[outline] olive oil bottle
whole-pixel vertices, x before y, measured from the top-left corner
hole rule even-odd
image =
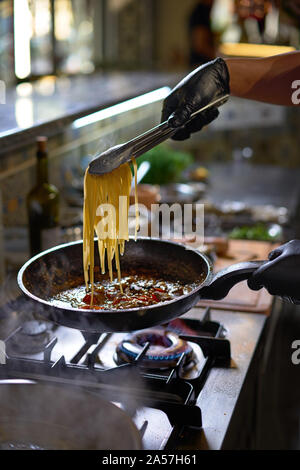
[[[60,240],[59,213],[59,192],[57,188],[48,182],[48,164],[47,141],[47,137],[37,137],[37,174],[36,185],[29,193],[27,197],[27,205],[29,228],[30,250],[31,256],[58,244]]]

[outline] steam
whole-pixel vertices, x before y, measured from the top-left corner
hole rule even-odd
[[[28,444],[32,449],[34,445],[42,448],[65,449],[135,449],[139,447],[138,435],[130,417],[134,417],[142,405],[146,387],[136,365],[120,367],[116,371],[94,372],[95,381],[100,373],[104,384],[103,390],[100,383],[96,383],[92,391],[92,385],[89,389],[82,387],[84,375],[74,368],[66,386],[66,380],[56,380],[59,385],[33,384],[20,384],[0,385],[0,442],[16,442]],[[51,309],[40,302],[35,302],[21,294],[15,278],[12,274],[7,276],[0,286],[0,320],[5,320],[5,328],[1,323],[0,340],[5,340],[9,334],[25,321],[34,320],[48,320],[60,323],[59,314],[55,314],[55,309]],[[53,294],[53,287],[63,286],[76,268],[71,257],[60,252],[59,257],[53,256],[51,265],[41,260],[32,273],[28,288],[33,294],[47,301]],[[113,135],[103,137],[97,147],[96,155],[115,144]],[[78,324],[79,328],[84,331],[90,331],[90,324],[83,312]],[[118,401],[125,412],[121,411],[109,402],[111,400]],[[109,387],[109,376],[113,377],[113,388]],[[23,421],[22,425],[18,425],[19,420]],[[24,377],[31,375],[29,371]]]
[[[85,381],[86,375],[73,367],[70,377],[66,371],[66,380],[55,376],[50,379],[57,381],[57,385],[27,384],[19,384],[0,386],[0,442],[18,442],[42,448],[67,449],[121,449],[138,448],[139,444],[138,434],[131,420],[137,413],[143,403],[143,398],[147,391],[146,386],[138,370],[138,366],[120,366],[118,370],[96,371],[92,377],[96,383],[87,387]],[[79,261],[82,251],[82,245],[78,244],[78,252],[51,252],[43,259],[35,261],[34,269],[26,271],[26,286],[35,296],[47,301],[58,288],[63,288],[74,274],[78,273],[80,268]],[[9,334],[25,321],[32,320],[47,320],[60,322],[59,313],[55,315],[56,309],[52,309],[21,294],[14,275],[8,275],[0,288],[0,320],[4,319],[5,329],[1,322],[0,340],[5,340]],[[87,317],[78,311],[78,329],[89,331],[91,326]],[[113,400],[119,403],[124,412],[117,409],[109,402]],[[18,420],[22,419],[29,424],[18,426]],[[32,378],[30,372],[24,373],[24,378]],[[95,343],[92,348],[96,347],[97,339],[95,334]],[[101,375],[103,385],[97,378]],[[87,332],[85,338],[90,339]],[[9,423],[17,424],[11,427]],[[38,423],[44,422],[43,427]]]
[[[0,285],[0,319],[1,323],[0,336],[0,340],[5,340],[7,335],[17,327],[19,323],[19,315],[16,308],[17,299],[20,294],[19,288],[18,288],[15,277],[11,274],[7,274],[4,280]]]
[[[96,148],[96,151],[92,156],[91,160],[95,158],[105,151],[114,146],[115,144],[116,146],[116,140],[114,135],[112,134],[108,134],[106,135],[101,137],[101,138]]]
[[[0,442],[6,442],[10,440],[44,448],[71,448],[86,449],[90,448],[113,449],[126,449],[128,445],[136,446],[135,439],[131,438],[132,444],[128,444],[128,437],[138,434],[131,420],[141,407],[146,388],[137,366],[132,365],[104,372],[96,371],[92,378],[96,381],[95,387],[89,382],[88,388],[85,374],[73,368],[70,377],[67,372],[64,378],[52,377],[57,383],[57,391],[51,386],[33,385],[35,392],[30,388],[21,388],[25,393],[25,399],[20,397],[20,392],[13,392],[0,413],[0,429],[7,429],[7,434],[0,433]],[[21,324],[28,320],[55,320],[55,314],[49,318],[49,308],[42,303],[28,299],[23,295],[18,298],[19,292],[15,279],[11,274],[2,285],[0,291],[1,307],[1,315],[7,325],[4,332],[2,328],[0,339],[4,339]],[[65,253],[60,252],[48,259],[39,261],[32,271],[32,275],[28,274],[28,288],[36,295],[46,300],[53,294],[53,286],[57,287],[60,282],[68,283],[68,277],[72,275],[72,270],[78,271],[74,258]],[[30,421],[49,423],[39,433],[33,424],[29,424],[21,428],[27,429],[26,434],[10,434],[9,426],[2,426],[1,421],[6,409],[14,409],[16,414],[14,418],[16,422],[20,412],[25,413],[24,408],[19,406],[23,401],[27,408]],[[90,323],[83,313],[79,320],[80,330],[90,330]],[[81,397],[75,412],[73,409],[72,396],[78,392]],[[121,410],[119,415],[110,404],[111,400],[120,403],[125,415]],[[77,416],[77,424],[69,427],[69,415]],[[94,349],[100,338],[95,335],[95,343],[90,349]],[[2,389],[0,385],[0,401],[8,400],[7,396],[2,399]],[[91,413],[88,404],[97,402]],[[93,337],[85,332],[85,339],[89,340]],[[24,378],[30,378],[30,368],[28,373],[24,373]],[[98,378],[100,374],[104,385],[100,384]],[[61,432],[60,426],[64,426],[64,436]],[[29,401],[34,395],[35,403]],[[59,314],[56,319],[60,323]],[[89,416],[88,424],[84,424]],[[81,244],[78,248],[81,254]],[[123,421],[128,428],[124,428]],[[74,350],[74,355],[79,351]],[[47,416],[44,415],[47,408]]]
[[[22,444],[29,448],[60,449],[125,449],[129,447],[137,448],[134,429],[127,417],[113,405],[102,399],[98,395],[73,387],[65,387],[41,384],[14,384],[8,385],[0,384],[0,442]]]

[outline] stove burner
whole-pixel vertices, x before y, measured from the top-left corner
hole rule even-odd
[[[8,341],[7,346],[7,354],[33,354],[38,353],[44,350],[46,346],[50,341],[52,336],[50,329],[50,324],[40,321],[34,320],[30,320],[25,322],[20,330]]]
[[[185,363],[190,362],[193,355],[193,350],[189,343],[179,338],[177,334],[161,327],[143,330],[128,335],[119,343],[116,349],[116,361],[118,364],[126,362],[133,362],[140,353],[147,342],[149,342],[150,346],[141,361],[141,365],[146,368],[155,369],[165,369],[175,367],[179,358],[180,358],[183,353],[186,355]]]

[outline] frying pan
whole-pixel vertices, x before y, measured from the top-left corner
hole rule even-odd
[[[213,275],[211,262],[202,254],[181,244],[158,239],[140,238],[136,242],[132,240],[126,243],[125,252],[121,259],[121,270],[132,269],[137,273],[141,271],[146,267],[158,272],[161,278],[168,280],[173,279],[196,285],[189,293],[161,303],[149,306],[115,310],[99,310],[72,308],[67,305],[63,308],[52,305],[49,299],[60,292],[69,288],[80,277],[79,285],[83,285],[82,246],[82,240],[58,246],[43,252],[30,259],[20,270],[18,274],[18,283],[23,292],[32,299],[40,303],[39,313],[53,322],[88,332],[109,332],[134,331],[165,323],[183,314],[193,307],[201,299],[212,299],[217,300],[225,297],[235,284],[249,277],[264,261],[245,262],[232,265]],[[98,251],[95,239],[95,265],[99,264]],[[97,280],[102,280],[100,275]]]
[[[129,416],[122,410],[95,394],[72,387],[65,387],[22,381],[18,383],[9,380],[5,381],[0,381],[0,450],[8,449],[21,450],[49,449],[60,450],[89,450],[93,449],[102,450],[138,450],[142,448],[140,434]]]

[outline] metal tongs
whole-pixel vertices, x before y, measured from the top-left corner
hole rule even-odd
[[[166,140],[178,131],[179,128],[172,128],[166,121],[146,132],[127,142],[113,147],[100,154],[97,154],[94,159],[90,162],[88,170],[90,174],[96,175],[100,175],[111,172],[122,164],[130,161],[132,157],[136,158],[140,156],[157,145]],[[195,112],[190,117],[189,122],[197,115],[202,112],[215,106],[217,107],[223,105],[227,100],[230,95],[225,95],[208,104]]]

